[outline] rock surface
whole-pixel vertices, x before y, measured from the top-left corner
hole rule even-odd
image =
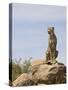
[[[33,81],[34,81],[39,84],[56,84],[65,83],[66,81],[66,74],[65,76],[66,72],[66,67],[63,65],[65,64],[58,63],[51,65],[45,64],[38,66],[36,66],[32,67],[32,71]]]
[[[15,81],[13,81],[12,85],[15,86],[25,86],[34,85],[34,83],[31,79],[31,75],[27,74],[28,73],[23,73],[22,75],[18,77]]]
[[[13,82],[13,86],[24,86],[33,85],[46,84],[59,84],[66,83],[66,68],[64,64],[60,63],[55,63],[57,64],[50,65],[46,64],[42,64],[38,65],[39,64],[35,65],[35,63],[31,68],[31,72],[29,73],[24,73]]]

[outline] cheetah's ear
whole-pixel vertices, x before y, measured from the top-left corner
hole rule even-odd
[[[54,30],[54,27],[52,27],[52,30]]]

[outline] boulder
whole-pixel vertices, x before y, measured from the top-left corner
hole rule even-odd
[[[56,63],[57,64],[47,65],[49,64],[44,64],[37,66],[33,66],[32,69],[31,73],[32,71],[33,81],[35,81],[35,83],[42,84],[59,84],[67,82],[66,81],[66,68],[64,64],[60,63]]]
[[[52,64],[41,63],[43,64],[36,64],[35,66],[35,63],[32,67],[31,65],[31,71],[28,73],[24,73],[20,76],[14,81],[13,82],[13,86],[25,86],[33,85],[37,85],[41,84],[39,85],[50,84],[61,84],[66,83],[66,66],[64,64],[60,63],[56,63],[51,65]]]
[[[15,81],[13,81],[12,85],[15,86],[27,86],[34,85],[34,83],[31,79],[31,75],[26,73],[23,73],[22,75],[18,77]]]

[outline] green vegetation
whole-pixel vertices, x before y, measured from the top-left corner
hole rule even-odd
[[[29,60],[25,60],[23,63],[22,68],[23,73],[28,73],[29,72],[29,68],[31,65],[31,63],[30,58]]]
[[[10,81],[14,81],[16,79],[23,73],[29,73],[29,68],[31,64],[31,58],[32,60],[31,56],[28,60],[23,60],[25,61],[21,62],[22,61],[21,57],[19,60],[14,59],[16,60],[13,60],[14,62],[9,63],[9,77]]]
[[[12,65],[12,82],[14,80],[22,74],[22,71],[19,65],[14,63]]]

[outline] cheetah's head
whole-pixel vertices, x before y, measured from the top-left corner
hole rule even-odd
[[[48,34],[54,34],[54,27],[48,27]]]

